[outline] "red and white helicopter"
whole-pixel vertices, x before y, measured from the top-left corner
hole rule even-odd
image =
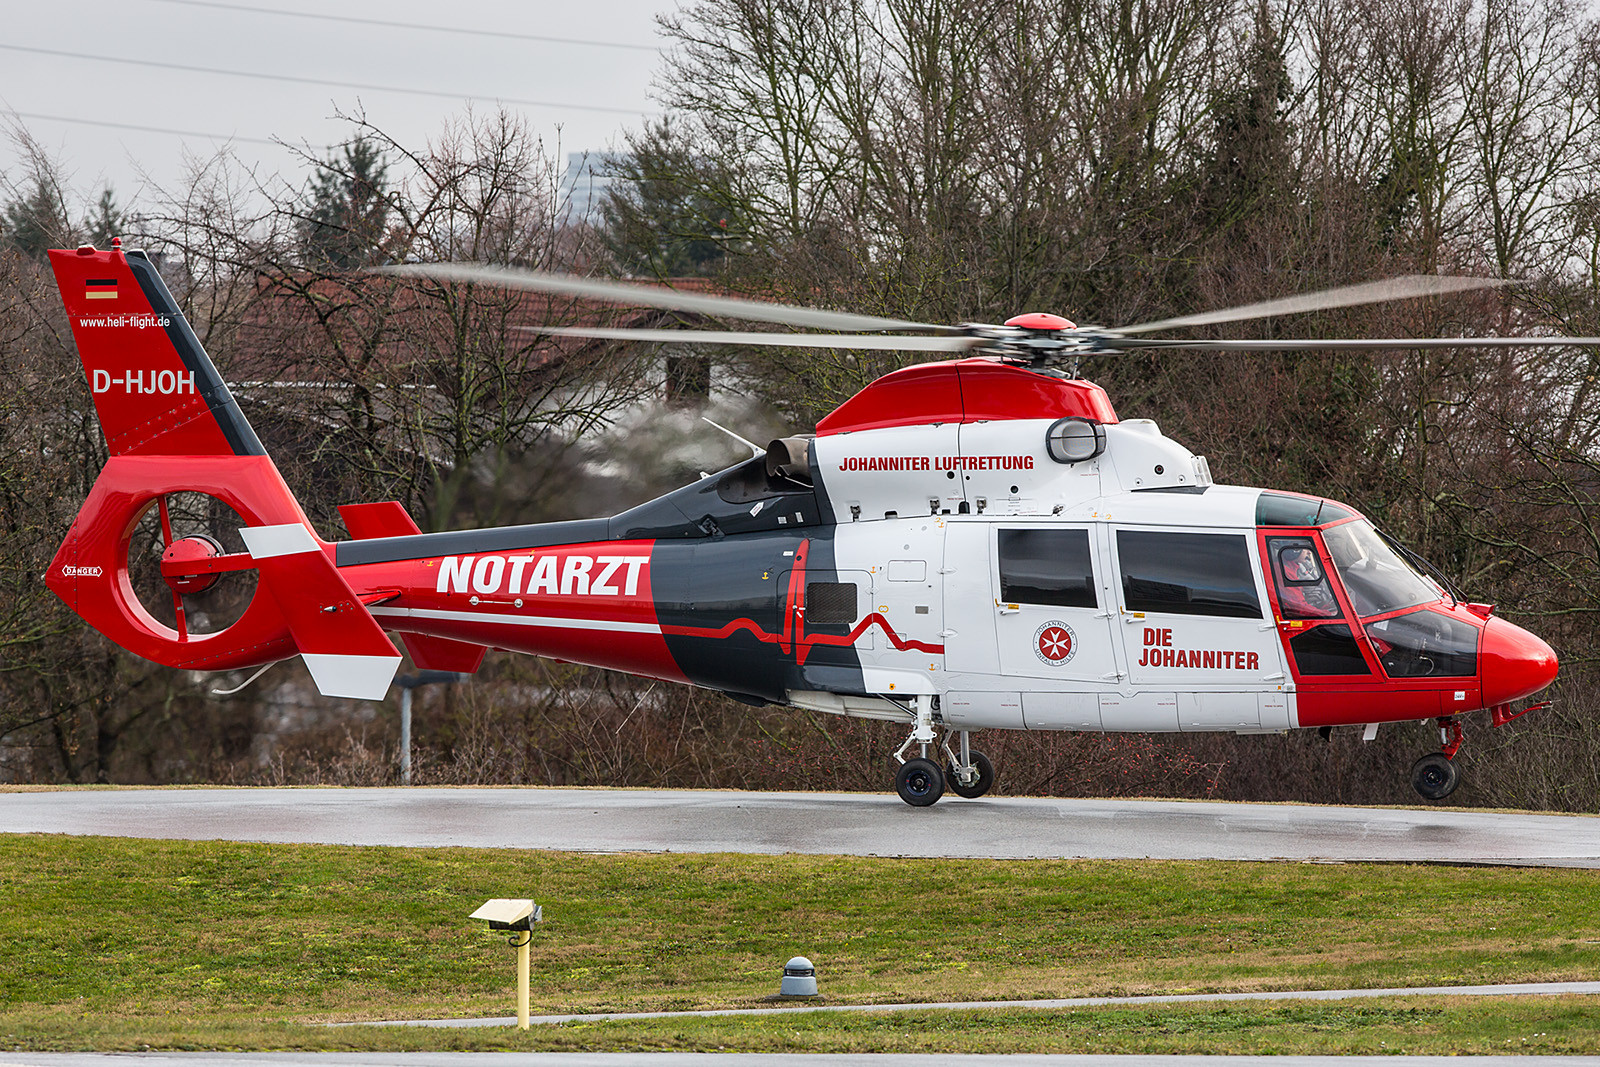
[[[1205,341],[1150,339],[1159,330],[1456,291],[1496,281],[1416,276],[1128,328],[1081,328],[1053,315],[1023,315],[1001,326],[939,326],[458,264],[397,270],[850,334],[704,333],[694,342],[949,351],[966,357],[907,367],[879,378],[820,421],[815,434],[775,440],[759,456],[609,518],[423,535],[397,502],[341,506],[352,540],[332,544],[318,537],[146,255],[114,245],[50,252],[111,457],[48,570],[47,584],[91,625],[127,650],[170,667],[212,671],[260,666],[300,654],[323,695],[381,699],[401,660],[387,632],[396,632],[418,667],[472,672],[491,646],[702,686],[746,700],[906,723],[894,781],[907,804],[929,806],[947,789],[974,798],[991,789],[994,769],[968,742],[976,729],[1253,733],[1437,719],[1444,747],[1413,767],[1413,785],[1432,800],[1455,789],[1463,714],[1486,709],[1500,726],[1557,676],[1557,658],[1545,641],[1457,594],[1446,579],[1347,505],[1304,495],[1214,484],[1206,463],[1145,420],[1120,420],[1104,390],[1059,366],[1083,354],[1140,348],[1408,348],[1478,344],[1600,345],[1599,338]],[[158,515],[176,626],[160,623],[138,598],[130,576],[130,544],[139,522]],[[255,594],[236,622],[217,633],[190,632],[182,599],[244,569],[258,572]],[[226,552],[209,536],[174,537],[168,496],[203,493],[238,513],[245,551]],[[576,329],[547,332],[648,341],[686,341],[684,332]]]

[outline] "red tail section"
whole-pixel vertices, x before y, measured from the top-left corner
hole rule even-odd
[[[116,248],[49,252],[111,456],[46,574],[47,585],[93,626],[125,649],[164,665],[205,671],[255,666],[302,653],[324,695],[381,698],[400,660],[390,641],[335,568],[329,544],[321,541],[254,433],[148,257]],[[232,509],[242,520],[247,552],[224,554],[209,537],[173,538],[166,498],[175,493],[201,493]],[[154,509],[160,513],[164,552],[160,569],[173,598],[176,629],[157,620],[137,597],[130,572],[130,546],[139,522]],[[236,622],[215,634],[191,633],[183,597],[205,590],[218,574],[244,570],[260,572],[255,595]]]

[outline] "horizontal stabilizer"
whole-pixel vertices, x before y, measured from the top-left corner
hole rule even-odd
[[[401,633],[400,638],[415,665],[420,669],[467,673],[475,673],[487,652],[487,646],[421,634]],[[363,540],[414,535],[421,531],[400,503],[393,501],[339,505],[338,510],[352,539]],[[379,601],[368,601],[369,607]]]
[[[397,656],[388,657],[382,656],[338,654],[322,654],[303,652],[302,657],[320,693],[325,696],[375,700],[385,698],[401,659]]]
[[[321,694],[328,696],[383,699],[401,660],[391,641],[358,598],[307,527],[291,522],[283,525],[241,528],[240,533],[260,573],[260,581],[277,604]]]
[[[339,505],[337,509],[352,539],[361,540],[418,534],[419,528],[400,503],[393,501]]]

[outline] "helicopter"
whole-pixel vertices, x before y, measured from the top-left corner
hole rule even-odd
[[[1215,341],[1150,337],[1158,331],[1493,287],[1499,279],[1414,275],[1113,330],[1034,312],[994,325],[946,326],[481,265],[441,264],[378,268],[397,275],[525,289],[786,326],[790,333],[538,327],[539,333],[601,340],[877,349],[948,354],[884,374],[802,433],[752,447],[752,458],[607,518],[423,534],[397,501],[341,505],[348,541],[319,537],[148,257],[113,246],[49,252],[111,456],[48,569],[46,583],[91,626],[125,649],[163,665],[203,672],[259,668],[299,655],[323,696],[382,699],[401,661],[392,633],[421,670],[475,672],[491,647],[713,689],[745,702],[892,721],[909,731],[894,755],[895,792],[912,807],[989,792],[996,768],[970,741],[978,730],[1278,733],[1359,725],[1369,741],[1384,722],[1435,721],[1442,748],[1417,760],[1410,779],[1423,798],[1441,800],[1458,786],[1463,715],[1486,710],[1497,727],[1546,704],[1526,704],[1557,677],[1557,656],[1542,639],[1461,595],[1448,578],[1347,504],[1299,493],[1215,484],[1206,462],[1145,419],[1120,419],[1106,391],[1076,374],[1078,358],[1149,348],[1257,350],[1600,344],[1600,339],[1563,337]],[[191,625],[184,604],[228,575],[250,573],[256,586],[237,618],[212,633]],[[129,568],[135,530],[159,524],[160,576],[171,594],[170,626],[139,599]],[[239,551],[208,535],[177,536],[168,500],[195,493],[238,518]]]

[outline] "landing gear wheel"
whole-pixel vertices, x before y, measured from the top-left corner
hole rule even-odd
[[[976,778],[969,784],[963,784],[954,766],[947,769],[945,775],[948,786],[958,796],[969,799],[976,799],[986,794],[994,785],[995,775],[991,761],[980,752],[970,751],[970,757],[973,765],[977,772]]]
[[[1460,778],[1459,768],[1442,752],[1427,755],[1419,759],[1412,767],[1412,784],[1419,794],[1428,800],[1440,800],[1449,796],[1458,786]]]
[[[945,787],[944,775],[933,761],[921,757],[908,760],[898,770],[895,777],[896,790],[901,798],[910,805],[920,807],[933,805],[942,795]]]

